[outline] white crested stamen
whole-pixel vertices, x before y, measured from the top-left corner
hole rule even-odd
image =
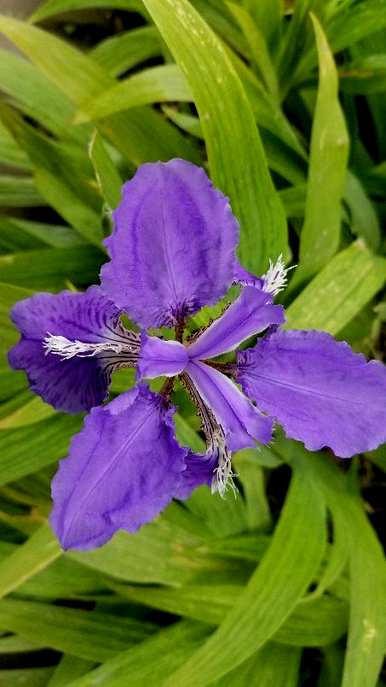
[[[275,296],[286,288],[288,279],[287,274],[289,270],[293,269],[293,267],[286,268],[284,263],[282,254],[281,253],[274,264],[271,259],[269,262],[269,267],[267,271],[263,276],[263,290]]]
[[[230,488],[236,496],[237,492],[237,488],[234,482],[234,478],[237,476],[232,470],[231,453],[227,447],[225,437],[222,431],[216,433],[212,438],[212,443],[211,450],[215,450],[218,455],[218,466],[214,469],[211,487],[212,494],[218,492],[224,498],[226,491]]]
[[[134,343],[115,341],[108,341],[97,343],[89,343],[76,340],[70,340],[63,336],[59,335],[53,335],[48,332],[43,341],[43,347],[47,356],[50,353],[60,356],[64,360],[70,359],[76,356],[83,357],[92,357],[103,352],[109,352],[117,354],[126,353],[132,353],[134,354],[138,352],[138,346]]]
[[[217,467],[213,471],[213,475],[211,483],[211,490],[212,494],[218,492],[222,498],[224,496],[229,487],[236,497],[238,491],[233,479],[238,475],[232,471],[231,452],[227,447],[225,433],[222,427],[217,421],[212,411],[204,402],[188,374],[183,373],[181,379],[191,398],[197,409],[202,421],[202,429],[206,437],[207,443],[207,456],[216,463]]]

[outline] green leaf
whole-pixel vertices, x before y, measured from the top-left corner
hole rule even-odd
[[[309,13],[318,4],[318,0],[300,0],[294,4],[290,22],[285,25],[282,38],[276,50],[276,61],[278,65],[278,71],[280,78],[281,93],[283,98],[288,92],[291,87],[294,80],[293,74],[296,72],[296,66],[308,46],[310,39],[307,29],[309,25],[307,21]]]
[[[43,402],[41,398],[35,396],[13,411],[0,419],[0,429],[14,428],[32,424],[45,419],[55,414],[55,411],[53,407]]]
[[[162,42],[156,28],[152,26],[147,26],[136,29],[130,30],[108,38],[97,45],[88,55],[113,76],[117,76],[127,71],[142,62],[161,54],[161,46]]]
[[[130,680],[130,687],[146,687],[150,684],[156,685],[162,683],[166,675],[177,668],[187,660],[206,636],[208,632],[207,627],[197,623],[182,621],[163,630],[142,643],[123,652],[81,678],[71,683],[71,687],[122,687],[127,681],[128,675]]]
[[[83,246],[79,246],[71,248],[47,248],[0,256],[0,271],[3,278],[7,283],[39,289],[58,290],[65,287],[68,280],[80,286],[86,286],[97,281],[100,267],[104,260],[103,252],[95,248]]]
[[[375,687],[383,659],[386,642],[386,616],[384,610],[386,606],[385,561],[381,546],[364,512],[358,492],[351,491],[343,474],[332,464],[328,462],[324,454],[313,454],[314,479],[323,491],[336,526],[344,528],[342,535],[346,537],[349,546],[350,584],[350,613],[347,649],[345,659],[342,687]],[[309,463],[309,455],[301,445],[287,442],[282,448],[287,458],[298,463],[300,469],[304,469]]]
[[[280,191],[280,195],[287,217],[292,218],[303,218],[305,213],[305,202],[307,190],[307,186],[306,183],[302,183],[288,187]]]
[[[176,586],[193,581],[198,578],[210,579],[211,574],[221,580],[223,575],[228,580],[238,568],[234,563],[215,556],[208,556],[205,551],[201,552],[195,549],[204,541],[201,537],[181,529],[167,521],[166,514],[162,519],[145,526],[132,536],[122,531],[118,532],[111,541],[102,548],[82,553],[70,553],[72,559],[101,572],[121,580],[146,584],[163,584]]]
[[[340,577],[344,572],[348,563],[349,551],[348,543],[345,534],[345,529],[344,522],[339,512],[334,514],[333,541],[322,573],[315,590],[308,596],[309,600],[321,598],[325,591],[329,589]]]
[[[197,11],[212,30],[228,44],[241,55],[245,58],[249,58],[250,52],[248,44],[236,23],[226,3],[222,0],[193,0],[192,4]]]
[[[70,148],[51,141],[6,108],[2,107],[0,114],[3,121],[10,129],[18,142],[29,155],[35,171],[35,184],[44,199],[51,205],[88,241],[99,246],[102,238],[102,234],[100,226],[101,222],[99,214],[100,202],[95,190],[90,187],[88,178],[91,174],[91,166],[85,153],[76,148]]]
[[[386,445],[384,444],[379,447],[379,448],[372,452],[366,453],[366,457],[374,463],[384,472],[386,472]]]
[[[338,82],[335,64],[323,31],[316,17],[311,15],[317,42],[319,61],[319,83],[311,137],[311,148],[304,223],[300,240],[300,262],[292,285],[298,284],[318,272],[336,252],[340,244],[341,202],[345,186],[348,151],[348,136],[344,117],[338,100]]]
[[[186,504],[190,511],[201,518],[213,536],[220,537],[227,537],[245,531],[247,527],[247,516],[245,504],[242,498],[230,498],[224,499],[218,494],[213,495],[207,487],[202,487],[195,490],[189,500]]]
[[[5,484],[18,479],[54,462],[67,454],[69,442],[73,434],[79,430],[82,422],[81,418],[72,416],[56,414],[54,417],[22,428],[0,431],[0,453],[1,457],[0,468],[0,484]]]
[[[46,687],[47,683],[52,673],[53,669],[52,667],[44,667],[42,668],[34,668],[2,670],[0,672],[0,687],[25,687],[26,685],[29,687]]]
[[[0,654],[10,654],[23,653],[26,651],[38,649],[40,648],[39,642],[31,642],[20,637],[16,635],[10,635],[1,637],[0,642]]]
[[[282,16],[283,14],[284,8],[282,0],[261,0],[257,3],[253,0],[245,0],[244,4],[254,20],[256,25],[264,34],[268,45],[271,43],[273,38],[277,38],[280,32]],[[272,48],[274,48],[274,44],[272,44]]]
[[[31,166],[28,157],[16,142],[4,125],[0,121],[0,159],[2,163],[28,171],[30,171]]]
[[[330,262],[311,282],[293,302],[287,310],[287,322],[285,326],[292,329],[319,329],[327,331],[335,335],[356,315],[383,286],[386,278],[386,262],[384,258],[374,256],[366,247],[362,241],[357,241],[334,257]]]
[[[386,28],[385,0],[368,0],[364,2],[354,3],[350,0],[340,4],[336,3],[335,11],[330,18],[326,17],[326,31],[328,40],[334,52],[340,52],[367,38],[371,41],[380,32]],[[317,61],[316,51],[313,45],[309,43],[297,65],[290,76],[291,85],[301,83],[308,75]],[[383,40],[382,47],[385,45]],[[296,42],[294,47],[296,51]]]
[[[339,72],[341,87],[344,92],[355,94],[361,94],[382,93],[386,91],[386,54],[375,54],[356,58],[350,63],[344,66]]]
[[[240,598],[218,629],[196,654],[165,682],[165,687],[184,684],[188,687],[204,687],[227,673],[245,660],[256,650],[271,638],[290,614],[316,574],[325,547],[325,516],[323,504],[319,492],[314,489],[310,475],[305,470],[303,474],[295,473],[288,495],[270,546],[261,563],[251,578]],[[309,546],[303,547],[306,539]]]
[[[177,440],[184,446],[189,446],[193,450],[198,453],[205,451],[205,443],[187,421],[182,417],[180,413],[177,413],[174,417],[174,421],[175,425]]]
[[[384,0],[366,0],[366,2],[360,3],[346,3],[346,6],[343,5],[341,11],[336,13],[329,23],[328,30],[328,34],[329,40],[335,52],[339,52],[368,37],[371,41],[372,34],[376,34],[386,28],[386,23],[385,4]],[[308,65],[312,64],[312,56],[310,61],[309,57]]]
[[[71,227],[43,223],[30,220],[7,216],[0,216],[0,240],[2,244],[7,240],[10,244],[11,249],[16,251],[28,248],[28,242],[30,239],[32,247],[37,247],[50,246],[56,248],[68,247],[84,243],[81,237]]]
[[[162,105],[162,110],[167,116],[170,120],[184,131],[192,136],[197,137],[195,138],[203,139],[202,131],[200,121],[198,117],[181,112],[174,108],[166,105]]]
[[[350,596],[350,616],[347,648],[345,660],[342,687],[374,687],[383,661],[386,642],[386,617],[384,611],[386,607],[386,587],[385,583],[386,569],[383,553],[379,542],[366,517],[359,499],[352,497],[351,508],[346,511],[346,517],[350,517],[350,571],[351,575]],[[369,574],[369,561],[371,561],[371,574]]]
[[[164,101],[191,101],[193,98],[185,76],[178,66],[172,64],[153,67],[142,71],[120,82],[115,86],[104,93],[99,97],[84,105],[76,118],[76,123],[81,123],[90,119],[95,120],[105,118],[123,110]]]
[[[112,9],[119,9],[143,13],[143,6],[141,0],[48,0],[44,1],[33,14],[29,21],[39,22],[56,15],[64,12],[68,12],[85,9],[107,8]]]
[[[0,16],[0,31],[4,33],[73,103],[80,107],[87,101],[115,85],[115,80],[94,61],[68,43],[45,31],[10,17]],[[136,165],[153,160],[165,160],[175,157],[183,157],[194,162],[200,160],[196,147],[163,118],[161,114],[148,108],[136,108],[122,115],[117,115],[103,123],[101,129],[120,151]],[[44,43],[45,50],[40,49]]]
[[[89,155],[93,165],[98,185],[102,196],[110,209],[114,209],[119,203],[121,194],[122,180],[108,152],[100,134],[95,130],[89,146]]]
[[[32,393],[27,388],[19,393],[15,394],[5,402],[1,404],[0,409],[0,413],[1,421],[5,420],[9,416],[16,412],[31,401],[34,397]]]
[[[104,584],[103,577],[96,572],[70,559],[64,554],[50,565],[40,572],[29,579],[17,589],[17,595],[21,597],[35,597],[40,600],[48,599],[55,600],[59,598],[73,598],[77,599],[81,596],[89,596],[101,593],[106,591],[106,585]]]
[[[42,206],[46,205],[45,200],[39,192],[35,182],[31,177],[19,177],[8,175],[0,175],[0,205],[4,207],[27,207]]]
[[[44,524],[22,545],[18,547],[12,554],[0,563],[0,599],[16,589],[31,577],[46,567],[62,553],[59,545],[49,525]]]
[[[380,224],[373,204],[367,195],[360,181],[353,173],[349,171],[346,178],[345,202],[347,203],[350,216],[350,230],[357,236],[363,238],[370,249],[377,251],[379,247],[381,239]]]
[[[38,637],[41,645],[72,654],[79,657],[98,662],[107,660],[126,648],[130,645],[143,640],[157,628],[152,624],[100,613],[95,611],[89,612],[79,609],[72,609],[48,604],[12,599],[2,599],[0,603],[0,628],[15,632],[29,640]]]
[[[317,687],[341,687],[341,683],[343,670],[344,650],[339,644],[334,644],[323,649],[323,661],[317,685]]]
[[[47,685],[47,687],[65,687],[71,683],[77,678],[83,675],[93,668],[95,664],[94,662],[74,656],[69,654],[65,654],[55,669],[50,680]]]
[[[8,95],[15,99],[21,109],[30,116],[42,123],[44,127],[57,134],[66,138],[73,136],[77,138],[82,133],[80,129],[69,127],[68,123],[74,114],[74,106],[58,87],[51,83],[34,65],[8,50],[0,50],[0,88]]]
[[[271,516],[268,502],[265,491],[265,476],[262,468],[256,459],[257,449],[245,449],[234,456],[233,460],[239,480],[241,481],[245,502],[247,526],[250,530],[268,529],[271,525]]]
[[[269,258],[287,251],[287,243],[284,212],[270,178],[260,139],[254,121],[252,112],[243,87],[221,43],[202,19],[186,0],[145,0],[145,4],[177,62],[185,74],[193,93],[194,101],[199,113],[203,134],[205,139],[211,175],[214,182],[230,199],[233,209],[241,224],[240,258],[245,266],[259,274],[266,266]],[[191,35],[195,36],[195,50],[191,48]]]
[[[184,586],[179,589],[155,588],[145,588],[113,584],[112,588],[122,596],[134,602],[172,613],[215,625],[219,625],[230,611],[238,602],[244,590],[241,585],[210,585]],[[333,597],[325,596],[314,599],[308,599],[299,603],[294,610],[274,636],[276,642],[294,646],[318,646],[327,645],[335,641],[343,635],[347,629],[348,607],[346,603]]]
[[[231,9],[232,13],[238,22],[248,42],[251,52],[252,59],[262,80],[266,87],[270,92],[274,99],[278,100],[279,95],[278,90],[278,85],[275,70],[270,57],[263,32],[256,25],[248,11],[243,7],[232,2],[227,2],[227,6]]]
[[[30,297],[33,293],[32,290],[0,282],[0,319],[1,337],[0,348],[4,351],[14,344],[18,337],[18,332],[10,320],[10,311],[12,307],[17,301]]]
[[[213,687],[249,687],[254,684],[266,687],[297,687],[300,667],[301,651],[297,649],[278,645],[273,642],[269,642],[253,656],[236,669],[215,683]]]

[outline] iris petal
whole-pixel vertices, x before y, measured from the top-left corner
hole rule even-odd
[[[325,446],[329,446],[338,457],[349,457],[357,453],[373,449],[386,440],[386,368],[377,361],[367,362],[363,355],[354,353],[346,343],[337,341],[327,333],[312,331],[282,331],[262,340],[254,348],[238,353],[238,379],[245,393],[256,402],[257,406],[282,424],[288,437],[302,441],[309,450],[318,450]]]
[[[225,294],[233,279],[234,253],[238,240],[238,224],[231,211],[227,198],[213,187],[203,169],[182,160],[177,159],[164,163],[151,163],[142,165],[132,180],[124,185],[121,202],[114,214],[114,233],[105,241],[112,261],[103,266],[101,273],[102,288],[132,319],[143,327],[172,326],[205,305],[213,304]]]
[[[188,453],[185,460],[186,464],[186,469],[182,474],[182,479],[175,496],[180,499],[184,500],[188,498],[197,487],[204,485],[211,486],[213,479],[215,470],[218,464],[218,453],[215,451],[209,451],[203,454],[195,454],[191,452]]]
[[[186,371],[206,405],[210,408],[220,426],[224,429],[228,446],[231,451],[249,447],[255,447],[256,441],[265,444],[271,440],[272,426],[272,421],[261,414],[241,392],[234,383],[218,371],[201,362],[190,362],[186,369]]]
[[[113,348],[127,343],[127,336],[132,336],[119,325],[119,311],[114,305],[101,291],[99,287],[93,287],[83,294],[66,291],[59,294],[40,293],[17,303],[12,310],[12,320],[21,332],[21,340],[9,353],[9,363],[15,369],[25,369],[32,390],[57,409],[75,413],[88,409],[99,404],[106,398],[112,370],[119,365],[132,364],[133,354],[127,351],[117,354],[112,350],[85,357],[73,356],[69,360],[44,350],[44,341],[50,333],[52,341],[57,337],[65,337],[69,342],[81,341],[93,345],[106,343]]]
[[[243,286],[253,286],[262,289],[264,284],[264,280],[263,277],[258,277],[252,273],[248,271],[241,265],[236,258],[234,265],[233,281],[235,284],[239,284]]]
[[[180,343],[176,341],[167,341],[154,337],[150,337],[144,334],[142,338],[141,350],[139,360],[137,366],[138,378],[155,378],[161,376],[167,376],[172,377],[182,372],[186,366],[188,359],[187,349]]]
[[[140,385],[121,395],[105,406],[93,409],[85,421],[84,428],[72,441],[69,457],[62,461],[52,484],[54,506],[51,516],[51,522],[63,548],[86,550],[103,544],[120,528],[132,532],[158,515],[178,490],[185,465],[186,449],[181,448],[175,440],[172,420],[173,410],[165,410],[161,396],[153,393],[144,385]]]
[[[253,287],[245,287],[238,298],[224,313],[221,318],[213,322],[197,340],[189,346],[188,351],[189,357],[194,360],[210,359],[219,355],[236,349],[239,344],[248,338],[264,330],[270,325],[283,323],[285,319],[283,306],[274,305],[270,294]]]

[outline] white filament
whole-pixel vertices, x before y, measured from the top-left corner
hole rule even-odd
[[[212,449],[216,450],[218,454],[218,466],[214,469],[211,487],[212,494],[218,492],[224,498],[226,491],[230,488],[236,496],[237,492],[237,488],[234,482],[234,477],[238,476],[232,471],[231,454],[227,448],[225,438],[223,433],[218,432],[212,439]]]
[[[70,340],[63,336],[57,335],[53,335],[48,332],[43,341],[43,345],[46,356],[50,353],[57,355],[64,359],[70,359],[76,356],[83,357],[92,357],[102,352],[108,351],[119,354],[125,351],[135,352],[137,350],[135,346],[130,344],[117,341],[113,341],[97,343],[87,343],[76,340]]]
[[[275,296],[280,292],[286,288],[288,279],[287,276],[288,271],[293,268],[286,268],[281,253],[274,264],[270,259],[269,263],[269,267],[267,271],[263,276],[263,290]]]

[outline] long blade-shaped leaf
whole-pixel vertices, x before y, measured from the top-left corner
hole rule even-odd
[[[286,327],[293,329],[321,329],[336,335],[354,317],[358,314],[361,310],[384,285],[386,276],[386,259],[374,255],[368,250],[362,241],[358,241],[334,257],[330,262],[312,281],[293,302],[287,310],[287,320]]]
[[[43,524],[24,544],[20,546],[0,564],[0,597],[3,597],[19,587],[24,582],[42,570],[54,560],[61,555],[61,550],[59,545],[50,528],[47,524]]]
[[[338,249],[340,238],[341,212],[341,201],[345,186],[348,149],[348,138],[345,121],[338,99],[338,82],[335,64],[323,31],[317,19],[313,16],[313,21],[319,56],[319,84],[314,118],[312,130],[309,175],[306,200],[305,219],[300,242],[300,264],[294,280],[294,285],[310,277],[326,264]]]
[[[301,651],[297,648],[280,646],[273,642],[269,642],[250,659],[220,680],[215,685],[215,687],[249,687],[253,685],[264,687],[296,687],[298,684],[298,677],[300,665]]]
[[[308,587],[317,571],[325,546],[325,517],[323,503],[319,492],[315,490],[309,475],[305,470],[303,474],[295,473],[285,505],[271,544],[262,562],[253,575],[240,598],[219,628],[202,648],[179,670],[165,682],[165,687],[176,687],[182,684],[186,687],[205,687],[231,670],[248,658],[255,651],[266,643],[284,622]],[[308,546],[304,548],[304,541],[308,541]]]
[[[365,515],[359,494],[355,493],[348,488],[347,481],[337,468],[326,460],[326,455],[317,454],[313,455],[313,472],[315,482],[324,493],[327,504],[332,513],[335,527],[343,528],[342,536],[348,540],[350,564],[350,612],[348,642],[345,661],[342,687],[375,687],[383,659],[386,642],[386,566],[381,546]],[[307,469],[311,456],[298,444],[286,442],[280,448],[291,462],[297,463],[300,469]]]
[[[173,64],[158,66],[144,70],[120,82],[97,98],[85,104],[76,119],[78,123],[89,119],[96,120],[104,118],[121,111],[147,104],[168,101],[192,101],[192,96],[184,74],[178,66]]]
[[[71,45],[48,32],[11,17],[0,16],[0,31],[4,33],[72,102],[79,106],[114,85],[115,80],[94,61]],[[163,118],[161,114],[149,108],[136,108],[123,115],[117,115],[111,120],[105,121],[102,127],[108,137],[120,151],[137,165],[143,162],[180,156],[195,161],[199,160],[195,146]]]

